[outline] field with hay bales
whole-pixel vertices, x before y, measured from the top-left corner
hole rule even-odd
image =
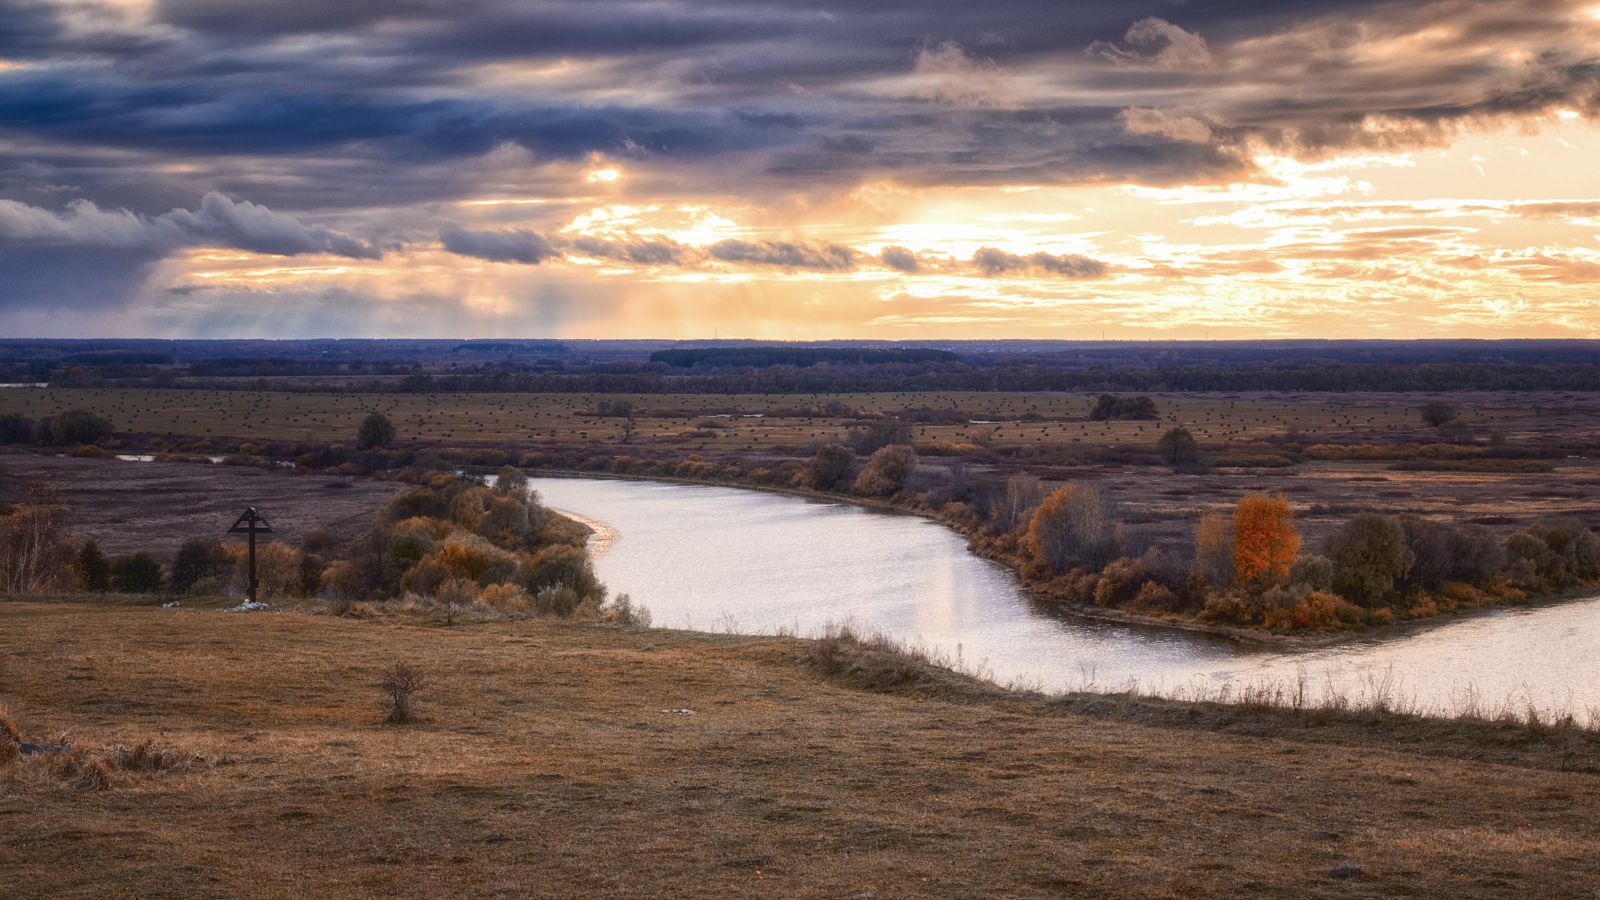
[[[370,412],[381,412],[394,423],[398,442],[446,446],[521,444],[577,445],[627,443],[644,448],[722,451],[772,451],[843,438],[851,429],[889,417],[909,423],[913,442],[958,452],[967,447],[1107,446],[1151,450],[1164,429],[1183,424],[1204,445],[1416,443],[1439,439],[1417,411],[1439,395],[1396,393],[1155,393],[1155,419],[1093,421],[1096,392],[926,392],[839,394],[356,393],[29,387],[0,390],[0,412],[37,419],[77,408],[103,415],[119,431],[159,437],[190,436],[249,442],[253,440],[353,441],[361,420]],[[1559,392],[1483,392],[1447,394],[1469,436],[1538,446],[1600,439],[1600,403],[1591,394]]]

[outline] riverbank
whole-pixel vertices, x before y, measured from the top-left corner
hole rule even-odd
[[[145,741],[204,760],[184,772],[115,775],[109,790],[86,793],[16,768],[0,776],[0,862],[14,897],[100,895],[109,883],[128,893],[185,896],[605,894],[731,896],[1122,895],[1318,895],[1583,896],[1600,873],[1600,782],[1591,745],[1557,733],[1381,716],[1316,716],[1102,696],[1047,700],[901,662],[903,683],[860,682],[883,665],[846,649],[838,675],[820,672],[815,642],[595,626],[538,620],[443,627],[406,616],[363,622],[304,613],[228,614],[208,609],[0,602],[0,658],[10,660],[0,698],[28,737],[66,732],[85,747]],[[384,668],[402,660],[425,672],[418,726],[383,726],[379,681]]]
[[[563,477],[740,489],[915,516],[944,525],[966,540],[970,552],[1005,568],[1017,579],[1020,590],[1040,605],[1068,614],[1102,622],[1145,627],[1166,628],[1227,639],[1245,646],[1279,650],[1312,650],[1335,647],[1355,641],[1392,639],[1419,633],[1456,622],[1517,609],[1533,609],[1594,597],[1600,589],[1588,587],[1559,594],[1533,597],[1519,602],[1443,611],[1428,617],[1402,619],[1388,624],[1367,624],[1331,632],[1283,633],[1200,621],[1191,616],[1146,614],[1086,603],[1077,603],[1039,590],[1027,577],[1025,562],[1017,554],[998,551],[993,542],[973,533],[966,522],[919,505],[783,485],[755,484],[729,479],[642,475],[567,469],[532,468],[527,471],[538,477]],[[607,536],[607,547],[616,535]]]
[[[278,532],[292,538],[315,525],[330,524],[345,538],[365,528],[369,514],[401,482],[249,465],[218,466],[206,463],[124,462],[29,454],[0,455],[0,462],[16,474],[46,477],[64,489],[74,513],[74,533],[95,538],[110,552],[153,550],[159,558],[171,553],[185,537],[210,533],[215,522],[233,518],[236,509],[257,501],[264,484],[269,482],[281,510],[283,503],[328,514],[328,519],[273,516]],[[1028,576],[1026,561],[1013,552],[1005,552],[967,521],[921,504],[724,477],[690,477],[533,466],[524,470],[543,476],[591,478],[736,488],[913,515],[940,523],[966,538],[972,552],[1009,569],[1034,601],[1062,612],[1110,623],[1174,629],[1223,638],[1243,645],[1286,650],[1316,650],[1359,640],[1394,638],[1506,610],[1538,608],[1595,596],[1600,590],[1595,586],[1475,607],[1443,609],[1431,616],[1400,619],[1387,624],[1363,624],[1332,631],[1285,633],[1198,620],[1193,615],[1144,613],[1072,600],[1044,590]],[[178,503],[144,504],[159,515],[140,515],[137,528],[128,528],[127,500],[143,495],[180,498]],[[591,546],[601,553],[616,537],[602,526]],[[138,466],[139,478],[130,481],[123,466]],[[467,467],[488,474],[494,469]]]

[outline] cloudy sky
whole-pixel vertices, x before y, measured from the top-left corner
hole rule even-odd
[[[1467,2],[1118,0],[576,0],[0,0],[0,334],[39,336],[1059,337],[1064,338],[1600,336],[1600,0]]]

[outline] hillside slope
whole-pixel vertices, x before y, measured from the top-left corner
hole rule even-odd
[[[1474,750],[1457,735],[1408,733],[1400,725],[1284,727],[1283,718],[1161,706],[1155,714],[1117,713],[1115,698],[1067,703],[1007,695],[952,675],[882,694],[818,675],[804,642],[534,621],[443,626],[406,619],[360,621],[318,615],[0,601],[0,701],[30,740],[68,732],[80,745],[155,744],[206,758],[185,772],[114,775],[110,790],[82,792],[46,775],[36,756],[0,768],[0,869],[8,898],[74,895],[255,896],[623,895],[770,896],[1318,895],[1591,896],[1600,872],[1600,775],[1570,770],[1573,757],[1547,748]],[[380,672],[400,660],[427,671],[418,726],[381,726]]]

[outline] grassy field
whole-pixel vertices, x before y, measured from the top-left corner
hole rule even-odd
[[[326,529],[345,541],[369,530],[373,512],[403,483],[250,467],[168,462],[135,462],[20,454],[0,456],[0,503],[18,501],[25,484],[38,481],[55,489],[63,504],[64,526],[76,541],[93,538],[108,555],[145,550],[166,562],[187,537],[212,537],[229,540],[224,534],[246,506],[260,507],[274,529],[270,539],[295,546],[312,529]]]
[[[841,416],[800,417],[788,413],[836,401],[864,415],[917,411],[950,412],[958,422],[915,425],[912,436],[918,443],[986,441],[997,445],[1080,444],[1152,447],[1163,430],[1182,423],[1206,444],[1250,442],[1297,433],[1305,441],[1345,440],[1390,441],[1435,439],[1416,412],[1431,394],[1157,394],[1161,421],[1094,422],[1087,419],[1094,395],[1058,393],[891,393],[827,395],[331,394],[180,390],[15,388],[0,390],[0,414],[19,413],[36,418],[75,408],[90,409],[108,418],[119,431],[256,439],[353,441],[360,419],[375,410],[392,418],[400,441],[455,445],[521,443],[582,444],[621,443],[623,419],[589,414],[602,399],[631,401],[636,411],[634,443],[642,447],[738,451],[794,448],[818,440],[838,440],[861,421]],[[1463,411],[1463,420],[1486,436],[1490,430],[1521,443],[1593,441],[1600,437],[1600,397],[1548,392],[1517,394],[1486,393],[1445,395]]]
[[[182,772],[113,775],[109,790],[84,792],[48,775],[36,756],[0,768],[0,865],[7,897],[128,896],[942,896],[1173,895],[1591,897],[1600,872],[1600,786],[1592,753],[1519,732],[1400,720],[1310,722],[1287,714],[1133,704],[1113,698],[1045,701],[934,672],[893,693],[874,693],[819,674],[802,642],[534,621],[442,626],[406,619],[359,621],[303,613],[229,614],[210,609],[0,602],[0,697],[28,739],[67,733],[83,747],[143,742],[204,759]],[[381,726],[380,672],[405,660],[428,673],[417,726]]]

